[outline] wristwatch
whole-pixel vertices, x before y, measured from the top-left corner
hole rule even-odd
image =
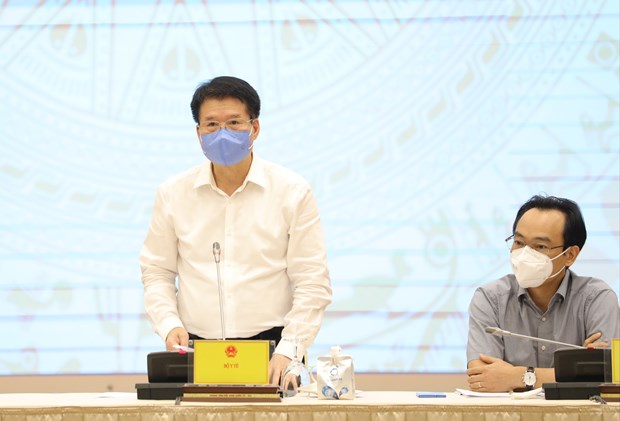
[[[534,386],[536,383],[536,375],[533,367],[528,367],[526,371],[523,376],[523,383],[525,384],[525,388],[527,391],[532,390]]]

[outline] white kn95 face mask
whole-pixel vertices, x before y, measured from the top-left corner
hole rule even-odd
[[[553,261],[565,253],[568,249],[552,259],[546,255],[535,250],[527,246],[511,251],[511,260],[513,271],[519,285],[523,288],[534,288],[543,284],[547,279],[556,275],[564,269],[563,266],[559,271],[552,275],[553,265]]]

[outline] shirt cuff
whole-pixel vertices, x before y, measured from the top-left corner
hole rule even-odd
[[[297,355],[300,360],[304,356],[305,352],[305,347],[301,344],[296,345],[294,342],[282,338],[278,344],[274,352],[275,353],[283,355],[291,359],[292,360],[295,356],[296,347],[297,349]]]

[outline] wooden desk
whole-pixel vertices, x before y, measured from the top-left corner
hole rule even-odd
[[[466,397],[450,393],[446,398],[417,398],[414,392],[363,392],[360,397],[351,401],[326,401],[302,397],[287,398],[281,403],[229,404],[223,403],[183,404],[177,407],[173,401],[156,401],[138,400],[133,393],[0,394],[0,421],[22,421],[26,419],[42,419],[58,421],[94,420],[98,421],[119,420],[209,420],[244,421],[248,420],[281,421],[358,421],[434,421],[521,420],[552,421],[556,420],[585,421],[620,421],[620,404],[603,405],[585,400],[548,401],[541,399],[515,400],[508,398],[480,398]]]

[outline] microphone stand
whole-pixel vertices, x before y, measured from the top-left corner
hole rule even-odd
[[[218,286],[218,287],[220,314],[222,340],[226,340],[225,329],[225,323],[223,303],[223,295],[221,278],[220,271],[220,260],[221,250],[219,242],[213,242],[213,254],[216,265]]]
[[[539,342],[543,342],[550,343],[558,345],[580,349],[586,349],[586,347],[581,346],[552,340],[524,335],[515,333],[495,327],[486,327],[484,332],[491,334],[495,336],[512,336]]]

